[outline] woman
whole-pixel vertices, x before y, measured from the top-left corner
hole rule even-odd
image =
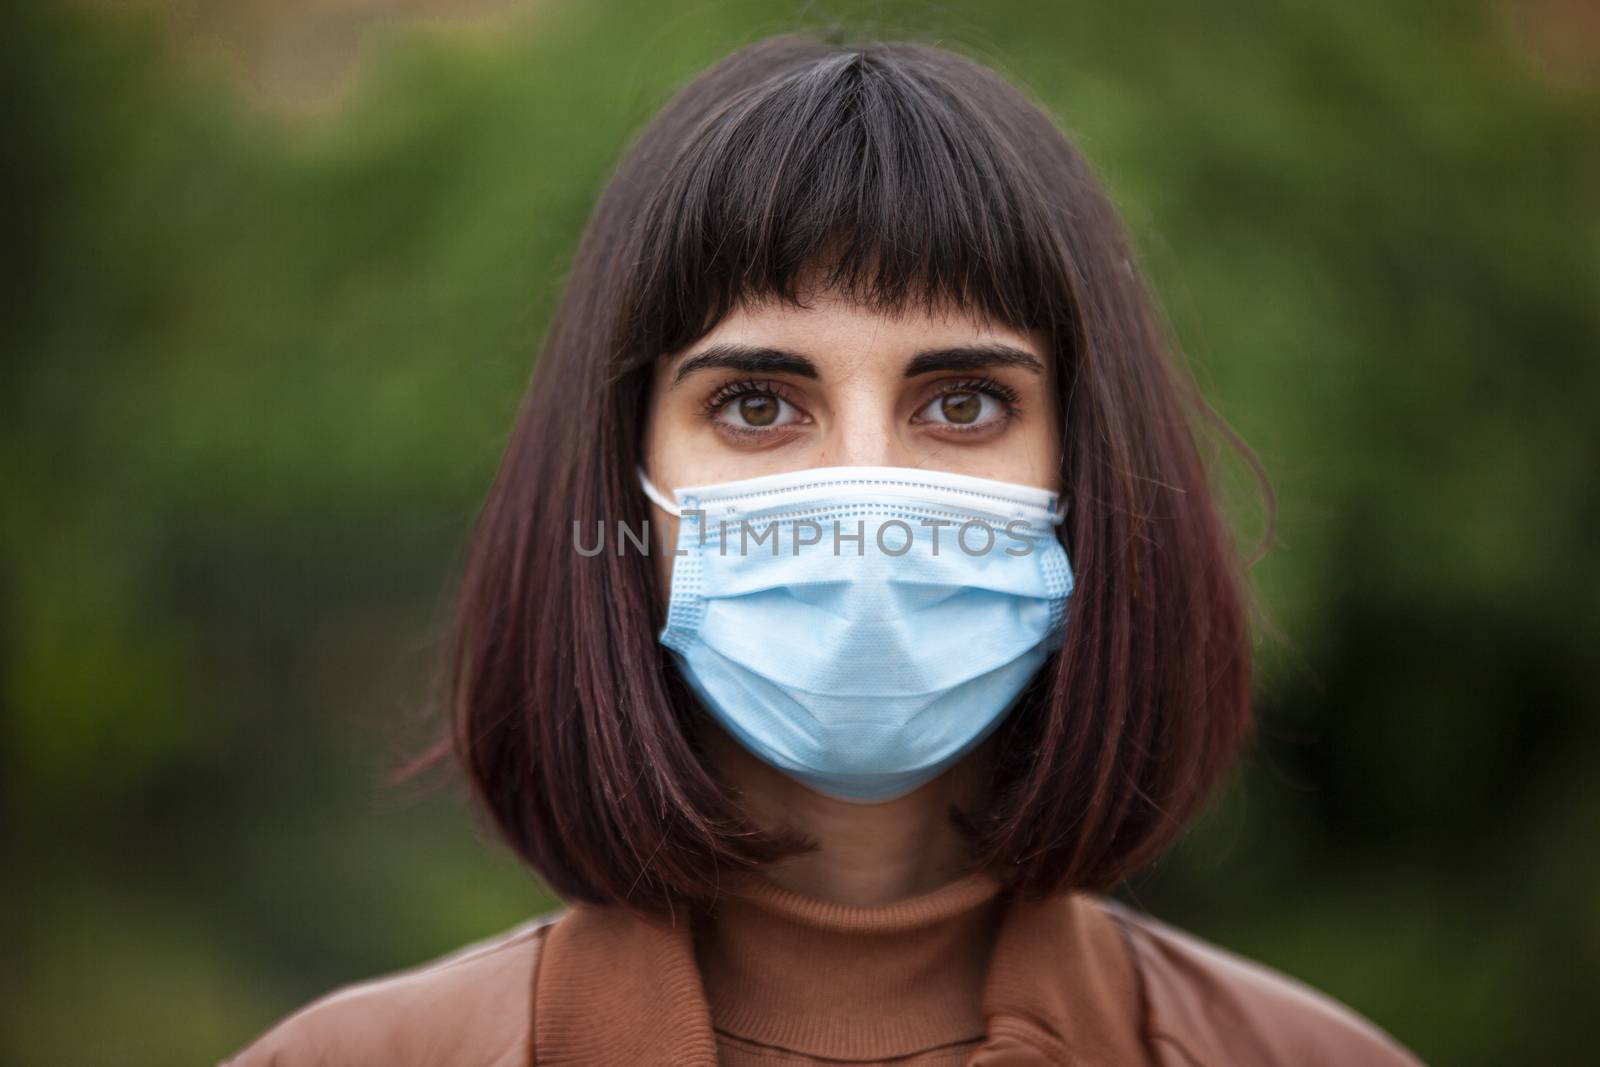
[[[1231,765],[1248,726],[1249,647],[1240,569],[1186,419],[1189,388],[1168,364],[1160,331],[1107,197],[1050,119],[988,69],[936,47],[902,43],[849,47],[784,36],[743,48],[679,93],[636,143],[598,204],[476,532],[459,603],[454,665],[454,748],[497,828],[570,907],[418,968],[336,990],[279,1023],[232,1061],[238,1064],[906,1064],[1415,1064],[1389,1037],[1327,998],[1098,896],[1170,845]]]

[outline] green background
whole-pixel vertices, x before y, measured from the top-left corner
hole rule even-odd
[[[549,909],[553,901],[481,830],[456,785],[391,787],[385,773],[429,737],[425,703],[453,575],[587,213],[623,145],[675,88],[730,49],[770,32],[823,23],[942,41],[990,62],[1043,98],[1106,178],[1207,394],[1262,456],[1280,501],[1279,541],[1254,573],[1271,620],[1260,638],[1259,737],[1239,779],[1179,850],[1130,885],[1128,895],[1168,919],[1334,993],[1438,1064],[1577,1063],[1593,1058],[1585,1023],[1600,985],[1600,790],[1596,780],[1600,522],[1600,95],[1584,68],[1600,31],[1575,5],[1312,2],[866,5],[541,3],[450,22],[390,20],[372,3],[314,21],[265,52],[271,6],[85,6],[25,0],[0,35],[5,299],[0,414],[0,694],[2,705],[0,1063],[162,1065],[216,1061],[287,1011],[335,985],[415,963]],[[1261,532],[1239,471],[1228,471],[1243,539]]]

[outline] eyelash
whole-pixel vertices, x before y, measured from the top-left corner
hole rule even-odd
[[[1008,421],[1017,415],[1019,398],[1018,391],[995,378],[985,375],[943,382],[923,401],[918,410],[940,397],[954,393],[975,392],[989,396],[1001,403],[1004,409],[1003,418]],[[711,420],[728,404],[748,396],[761,396],[770,397],[800,407],[777,383],[748,378],[723,383],[705,399],[702,415]],[[988,427],[950,427],[946,432],[972,432]],[[772,431],[728,427],[736,432],[765,433]]]

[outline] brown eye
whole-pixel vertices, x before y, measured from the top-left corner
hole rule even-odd
[[[978,394],[971,392],[950,392],[940,398],[940,409],[946,421],[956,424],[969,424],[977,420],[982,411],[982,399]]]
[[[713,398],[714,410],[713,421],[732,430],[747,432],[775,430],[804,421],[802,412],[775,392],[757,388],[740,386],[741,391],[723,398]]]
[[[777,398],[769,395],[751,394],[741,398],[738,403],[739,415],[747,425],[760,427],[769,426],[775,422],[779,413],[779,402]]]
[[[969,430],[1002,425],[1006,418],[1006,405],[1001,399],[983,389],[962,387],[953,387],[926,403],[917,416],[918,420],[925,423]]]

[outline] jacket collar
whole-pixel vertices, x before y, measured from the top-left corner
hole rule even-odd
[[[689,915],[680,913],[673,922],[647,921],[621,908],[576,904],[549,929],[542,951],[533,995],[532,1026],[533,1063],[550,1067],[623,1063],[651,1067],[716,1067],[716,1041],[696,961]],[[1067,894],[1036,901],[1007,900],[984,988],[985,1042],[968,1060],[970,1067],[1044,1067],[1048,1064],[1139,1061],[1141,1004],[1137,978],[1121,934],[1094,896]]]

